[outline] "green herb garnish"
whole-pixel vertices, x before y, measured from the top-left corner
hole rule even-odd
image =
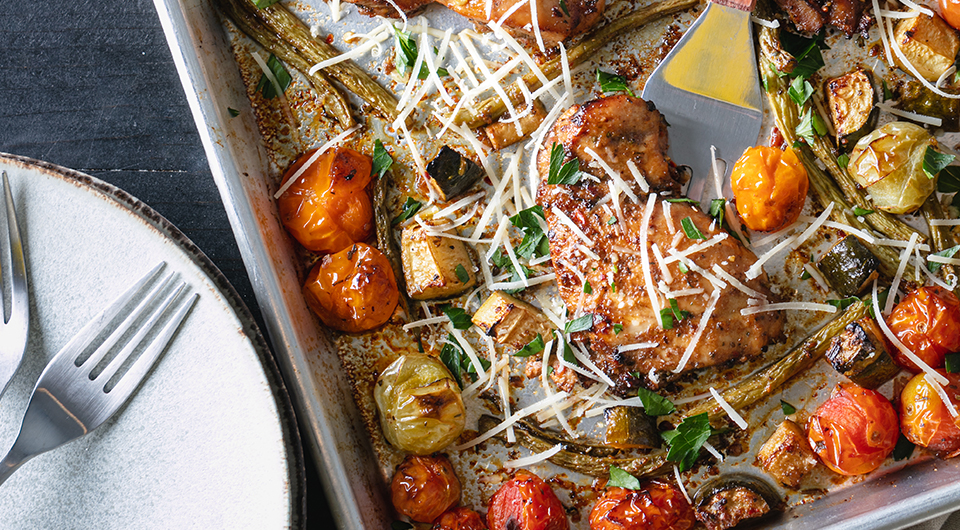
[[[686,265],[683,261],[678,261],[677,263],[678,269],[681,273],[682,274],[686,274],[690,271]]]
[[[392,224],[395,225],[403,222],[411,218],[419,211],[422,206],[422,203],[410,197],[408,197],[402,207],[401,213],[393,219]]]
[[[685,418],[674,430],[664,432],[660,434],[670,447],[667,457],[668,461],[677,463],[680,471],[685,471],[691,468],[698,457],[701,448],[713,432],[710,426],[708,413],[705,412],[694,416]]]
[[[807,280],[812,278],[812,275],[805,269],[801,272],[800,279],[803,280]]]
[[[690,217],[685,217],[681,222],[682,228],[686,236],[690,239],[707,239],[699,230],[694,223]]]
[[[942,251],[931,254],[933,256],[937,256],[945,258],[953,258],[957,253],[960,249],[960,245],[952,247]],[[930,261],[928,256],[927,264],[927,268],[930,272],[935,273],[942,267],[943,263]]]
[[[579,160],[575,158],[565,163],[563,161],[565,154],[564,148],[555,141],[551,148],[547,185],[572,185],[578,183],[581,178]]]
[[[262,9],[278,3],[281,0],[253,0],[253,3],[258,9]]]
[[[840,167],[845,168],[848,166],[849,162],[849,155],[845,153],[843,153],[837,157],[837,163]]]
[[[261,76],[255,90],[260,92],[264,99],[272,99],[277,97],[286,90],[292,81],[292,78],[286,68],[275,55],[271,54],[266,63],[267,67],[273,75],[279,85],[280,93],[278,93],[277,88],[264,72]]]
[[[516,357],[527,357],[538,354],[544,350],[545,344],[541,334],[538,333],[536,337],[519,350],[513,354]]]
[[[375,142],[373,160],[373,167],[372,174],[382,177],[388,170],[390,170],[394,162],[391,156],[385,149],[381,140],[377,139]]]
[[[240,113],[241,112],[233,108],[229,107],[227,108],[228,112],[231,117],[235,117],[239,116]]]
[[[863,216],[875,213],[875,210],[866,209],[858,207],[854,207],[853,210],[854,215],[860,217],[858,216]]]
[[[503,271],[511,274],[510,282],[520,282],[522,279],[519,273],[515,268],[512,261],[507,253],[498,248],[491,258],[491,263]],[[521,264],[520,265],[526,277],[529,278],[535,274],[535,271]],[[504,293],[513,294],[525,290],[522,286],[516,289],[503,290]]]
[[[719,225],[724,226],[725,205],[725,199],[721,198],[711,200],[709,211],[709,215],[715,219],[716,219]]]
[[[951,166],[941,169],[937,185],[937,190],[942,193],[951,193],[960,191],[960,166]]]
[[[894,95],[893,93],[889,88],[885,79],[882,82],[882,95],[883,101],[893,99]]]
[[[521,257],[528,259],[544,256],[549,254],[549,242],[537,217],[545,221],[545,218],[542,206],[538,205],[522,210],[510,218],[511,223],[523,232],[524,236],[523,240],[516,249],[516,254]]]
[[[469,329],[473,324],[470,316],[464,309],[455,307],[449,304],[440,305],[440,310],[450,319],[455,329],[462,330]]]
[[[792,72],[786,75],[793,77],[808,78],[825,64],[822,54],[820,49],[829,49],[824,40],[826,35],[822,32],[812,38],[803,37],[789,32],[781,32],[780,38],[783,48],[795,58],[797,62]]]
[[[637,478],[617,466],[611,465],[609,472],[609,478],[606,487],[618,487],[633,490],[637,490],[641,489],[641,483]]]
[[[613,325],[613,329],[616,336],[617,335],[623,330],[623,325],[618,323],[617,323]]]
[[[927,145],[922,166],[925,174],[931,179],[935,178],[939,172],[953,162],[955,156],[951,154],[942,153]]]
[[[458,264],[455,269],[455,273],[457,277],[460,282],[465,284],[470,280],[469,275],[466,270],[462,264]]]
[[[406,32],[394,26],[395,42],[395,62],[401,73],[405,73],[409,67],[410,70],[415,66],[418,55],[418,47],[416,41],[410,32]],[[419,79],[425,79],[429,76],[430,72],[426,64],[422,61],[421,66],[417,75]],[[437,67],[437,75],[441,77],[449,75],[446,69]]]
[[[602,93],[621,92],[625,92],[632,97],[636,97],[627,84],[625,79],[622,76],[602,71],[598,67],[596,70],[596,79],[600,85]]]
[[[463,388],[462,367],[464,356],[462,348],[456,338],[452,334],[448,334],[447,340],[442,347],[439,357],[454,377],[461,389]]]
[[[806,101],[810,98],[814,91],[813,87],[807,80],[802,77],[795,77],[788,90],[788,94],[793,101],[799,106],[803,106]]]
[[[797,126],[796,133],[799,137],[806,139],[808,142],[812,142],[816,136],[824,136],[827,132],[825,125],[819,115],[820,114],[814,112],[812,107],[809,107],[802,117],[800,122]]]
[[[794,406],[787,402],[781,399],[780,401],[781,407],[783,414],[788,416],[794,414],[798,410]]]
[[[679,309],[676,299],[669,299],[669,307],[661,309],[660,314],[662,323],[665,330],[673,329],[675,322],[678,322],[689,316],[689,312],[684,310]]]
[[[851,296],[839,300],[835,299],[830,299],[826,300],[826,303],[833,306],[838,308],[841,312],[854,303],[860,301],[859,297]]]
[[[591,285],[589,281],[588,280],[584,282],[583,288],[583,292],[586,294],[592,294],[593,290]]]
[[[564,333],[568,334],[576,332],[591,330],[593,326],[593,314],[588,313],[572,321],[566,322],[564,326]]]
[[[638,390],[638,395],[643,405],[645,414],[654,417],[661,416],[673,413],[676,409],[674,404],[668,399],[650,390],[640,387]]]
[[[568,17],[570,17],[571,16],[567,5],[565,0],[559,0],[559,5],[564,14]]]

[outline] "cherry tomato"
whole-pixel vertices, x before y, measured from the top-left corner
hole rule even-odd
[[[486,524],[480,515],[475,511],[465,507],[457,507],[442,514],[431,529],[434,530],[486,530]]]
[[[459,502],[461,491],[461,486],[450,462],[445,456],[424,456],[408,455],[397,468],[391,484],[391,498],[397,512],[417,522],[432,523],[448,510]]]
[[[900,341],[932,368],[943,368],[946,354],[960,350],[960,301],[955,294],[939,286],[929,286],[920,288],[910,293],[898,303],[887,320],[890,328]],[[896,361],[908,370],[918,374],[922,370],[896,348],[892,349]]]
[[[773,147],[759,146],[747,150],[735,164],[731,174],[731,180],[738,212],[743,221],[750,229],[760,231],[775,231],[795,221],[799,216],[804,204],[809,185],[808,177],[805,169],[794,151],[790,147],[783,151]]]
[[[365,331],[383,324],[391,317],[399,299],[399,292],[395,277],[388,259],[377,249],[363,243],[358,243],[338,253],[324,256],[314,267],[308,276],[303,291],[308,305],[326,325],[339,330],[349,332]]]
[[[931,384],[925,379],[923,374],[918,374],[908,382],[901,393],[900,412],[901,430],[906,438],[913,443],[948,456],[956,456],[960,451],[960,428],[937,392]],[[944,390],[956,408],[960,408],[960,374],[949,374],[942,370],[936,370],[950,380]]]
[[[845,475],[860,475],[875,470],[893,450],[899,437],[899,423],[896,412],[890,402],[878,392],[860,387],[851,383],[837,385],[828,401],[819,406],[807,423],[807,434],[809,443],[825,465],[837,473]]]
[[[592,509],[589,519],[591,530],[687,530],[693,527],[696,521],[694,510],[676,487],[666,483],[651,481],[643,484],[641,490],[632,490],[616,487],[608,488]]]
[[[323,253],[334,253],[369,238],[373,229],[373,209],[370,197],[366,188],[372,179],[372,163],[371,158],[349,148],[338,148],[326,152],[319,156],[278,199],[278,209],[284,226],[302,246],[310,250]],[[315,151],[309,151],[300,157],[287,171],[283,180],[287,182],[311,158]]]
[[[940,14],[945,21],[955,29],[960,30],[960,0],[939,0]]]
[[[520,469],[512,479],[502,485],[491,498],[487,516],[489,530],[569,530],[569,525],[564,508],[550,487],[540,477]]]

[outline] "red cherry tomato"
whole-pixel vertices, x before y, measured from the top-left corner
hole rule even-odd
[[[890,328],[900,341],[932,368],[943,368],[946,354],[960,350],[960,301],[955,294],[938,286],[920,287],[911,293],[898,303],[887,320]],[[908,370],[918,374],[922,370],[895,347],[893,353],[895,360]]]
[[[644,483],[640,490],[632,490],[616,487],[608,488],[592,509],[589,519],[591,530],[631,530],[635,529],[656,530],[687,530],[693,527],[696,522],[694,511],[681,492],[674,486],[660,482],[653,481]]]
[[[356,332],[368,330],[383,324],[391,317],[399,299],[399,292],[395,277],[388,259],[377,249],[363,243],[358,243],[336,254],[325,255],[314,267],[308,277],[303,289],[307,304],[327,326],[343,331]]]
[[[939,0],[940,14],[945,21],[955,29],[960,30],[960,0]]]
[[[949,457],[956,456],[960,451],[960,428],[937,392],[921,373],[908,382],[901,393],[900,412],[901,430],[906,438],[913,443]],[[960,409],[960,374],[949,374],[942,370],[936,370],[950,381],[944,389],[954,407]]]
[[[480,515],[475,511],[465,507],[457,507],[442,514],[433,526],[431,530],[486,530],[486,524]]]
[[[502,485],[491,498],[487,516],[489,530],[569,530],[569,525],[564,508],[550,487],[544,481],[534,474],[521,470],[510,480]]]
[[[369,157],[349,148],[337,148],[320,155],[278,199],[278,209],[284,226],[302,246],[310,250],[323,253],[334,253],[369,238],[373,229],[373,206],[366,188],[372,180],[372,161]],[[303,155],[287,170],[283,180],[287,182],[311,158],[315,151],[309,151]]]
[[[432,523],[448,510],[459,502],[461,491],[461,485],[449,460],[444,456],[424,456],[408,455],[397,468],[391,484],[391,494],[393,505],[398,512],[417,522]]]
[[[819,406],[809,420],[807,426],[808,441],[823,463],[835,472],[845,475],[860,475],[876,470],[893,450],[899,437],[899,423],[896,412],[890,402],[878,392],[860,387],[850,382],[836,386],[829,400]]]

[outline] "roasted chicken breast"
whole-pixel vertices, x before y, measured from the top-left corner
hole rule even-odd
[[[667,141],[664,123],[659,113],[641,99],[615,95],[568,109],[547,137],[538,161],[542,179],[536,200],[543,207],[549,229],[550,250],[561,296],[572,315],[593,314],[593,329],[575,334],[574,339],[587,340],[595,363],[617,384],[617,391],[626,394],[642,383],[653,389],[680,373],[691,370],[754,357],[782,332],[783,318],[780,312],[740,313],[748,305],[772,299],[764,273],[749,281],[746,273],[757,257],[694,206],[686,202],[671,202],[680,186],[673,163],[666,156]],[[579,159],[581,169],[589,174],[573,185],[548,185],[550,150],[555,141],[564,147],[566,160]],[[650,195],[644,194],[633,177],[628,161],[642,172],[650,188]],[[599,155],[607,168],[592,158]],[[625,187],[637,198],[630,199]]]

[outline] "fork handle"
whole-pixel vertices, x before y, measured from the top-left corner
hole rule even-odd
[[[729,7],[738,9],[742,11],[752,12],[756,2],[756,0],[711,0],[715,3]]]

